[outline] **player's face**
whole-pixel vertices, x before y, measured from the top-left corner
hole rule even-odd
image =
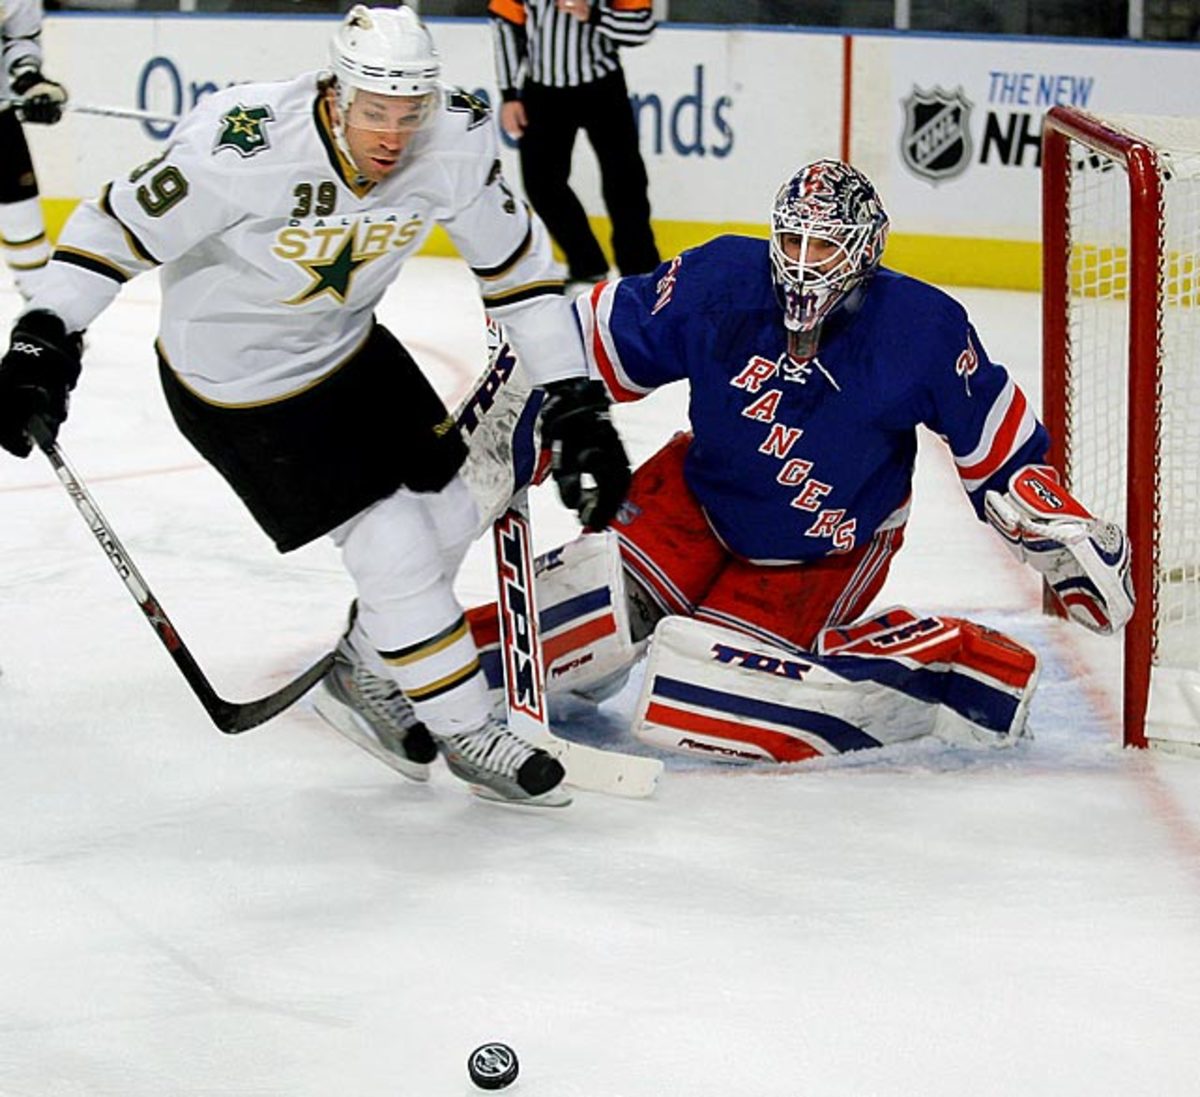
[[[361,90],[356,92],[342,122],[346,143],[356,168],[369,181],[378,182],[387,177],[395,168],[403,151],[416,133],[428,121],[432,107],[432,96],[389,96]]]
[[[838,260],[839,245],[833,241],[817,237],[808,237],[807,248],[805,252],[805,238],[799,234],[783,233],[780,237],[780,245],[788,258],[802,263],[805,268],[822,273],[831,270]]]

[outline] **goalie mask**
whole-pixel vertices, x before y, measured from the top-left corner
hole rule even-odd
[[[858,287],[864,284],[878,267],[886,242],[889,220],[873,184],[860,171],[841,161],[827,159],[813,162],[796,173],[777,191],[772,212],[770,251],[773,280],[784,315],[792,355],[803,360],[814,356],[821,323]]]
[[[440,60],[429,32],[410,8],[369,8],[358,3],[348,11],[330,46],[331,66],[336,79],[336,97],[342,123],[337,127],[339,143],[344,143],[343,128],[347,126],[366,131],[413,133],[429,122],[440,100]]]

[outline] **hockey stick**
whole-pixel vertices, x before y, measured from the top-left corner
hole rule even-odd
[[[609,751],[557,737],[549,730],[543,677],[544,665],[534,581],[534,568],[526,489],[519,490],[506,511],[495,520],[493,527],[499,594],[499,610],[507,718],[511,730],[558,758],[566,770],[565,782],[577,788],[635,798],[649,797],[654,791],[664,767],[661,759]]]
[[[460,402],[455,419],[474,449],[484,455],[479,464],[508,472],[498,480],[490,475],[479,485],[485,493],[505,500],[490,511],[496,557],[502,658],[506,688],[506,709],[512,729],[553,754],[565,765],[567,783],[581,789],[634,797],[650,796],[664,767],[659,759],[597,748],[556,737],[549,731],[543,681],[544,665],[534,583],[534,564],[527,506],[527,485],[535,480],[538,457],[534,428],[540,408],[540,393],[530,397],[522,377],[514,377],[516,358],[497,325],[488,321],[489,364],[469,394]]]
[[[70,465],[42,420],[34,417],[27,432],[48,459],[56,475],[165,648],[171,655],[186,681],[217,727],[226,734],[238,734],[263,723],[291,706],[319,681],[333,664],[334,654],[329,652],[301,675],[266,697],[245,703],[231,702],[218,696],[82,482]]]
[[[116,106],[101,106],[78,103],[68,100],[63,106],[65,110],[82,114],[125,119],[164,124],[177,124],[180,120],[179,116]],[[20,108],[25,104],[22,98],[5,98],[0,101],[0,106]]]

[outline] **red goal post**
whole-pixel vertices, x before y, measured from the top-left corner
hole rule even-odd
[[[1101,117],[1073,108],[1055,107],[1046,114],[1042,137],[1043,333],[1043,417],[1052,438],[1050,459],[1072,490],[1097,514],[1122,521],[1130,538],[1137,609],[1124,634],[1123,716],[1126,745],[1200,745],[1200,119]]]

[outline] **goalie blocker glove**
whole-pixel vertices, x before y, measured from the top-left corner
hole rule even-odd
[[[564,504],[576,511],[584,528],[597,532],[609,525],[625,498],[631,479],[630,465],[623,445],[611,421],[608,398],[601,382],[577,378],[545,384],[546,395],[541,414],[542,444],[551,452],[551,471]]]
[[[60,120],[68,98],[66,89],[57,82],[46,78],[37,66],[17,64],[10,75],[10,86],[13,94],[23,99],[19,108],[22,119],[27,122],[50,125]]]
[[[69,393],[77,382],[81,368],[81,341],[78,334],[67,334],[63,321],[54,313],[44,310],[36,310],[21,317],[14,327],[9,349],[0,361],[0,446],[19,457],[27,456],[33,447],[27,431],[34,417],[40,417],[54,438],[67,416]]]
[[[1119,525],[1096,518],[1058,483],[1056,473],[1049,467],[1029,465],[1014,473],[1004,494],[990,490],[985,497],[985,515],[1017,557],[1042,575],[1070,617],[1093,632],[1107,635],[1120,630],[1131,617],[1135,605],[1130,572],[1129,542]]]

